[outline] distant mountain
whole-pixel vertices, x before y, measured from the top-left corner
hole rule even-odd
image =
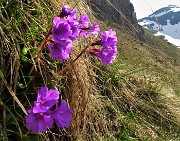
[[[162,8],[156,11],[152,14],[147,17],[143,18],[139,20],[138,19],[139,24],[143,26],[144,28],[156,30],[158,32],[154,35],[163,35],[167,41],[179,47],[180,47],[180,7],[175,5],[169,5],[169,6]]]

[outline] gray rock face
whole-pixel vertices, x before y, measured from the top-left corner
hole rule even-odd
[[[87,0],[88,4],[94,12],[94,15],[101,20],[105,21],[111,24],[117,24],[121,25],[130,30],[139,37],[143,36],[144,33],[142,27],[138,25],[138,23],[136,17],[136,13],[134,12],[134,8],[130,0]]]

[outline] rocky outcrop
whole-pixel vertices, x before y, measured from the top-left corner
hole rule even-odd
[[[118,24],[124,27],[129,29],[131,31],[137,36],[142,38],[144,33],[142,27],[139,25],[138,24],[136,17],[136,13],[134,12],[134,8],[130,0],[87,0],[88,3],[91,8],[94,12],[94,15],[101,20],[105,21],[111,25],[115,25]]]

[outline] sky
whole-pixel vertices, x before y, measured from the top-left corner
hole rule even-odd
[[[180,6],[180,0],[130,0],[131,2],[134,6],[137,18],[138,19],[140,19],[147,16],[151,14],[155,11],[163,7],[170,5],[175,5]]]

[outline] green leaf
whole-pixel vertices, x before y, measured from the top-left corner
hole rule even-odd
[[[29,49],[26,47],[25,46],[22,50],[22,54],[25,55],[26,55]]]

